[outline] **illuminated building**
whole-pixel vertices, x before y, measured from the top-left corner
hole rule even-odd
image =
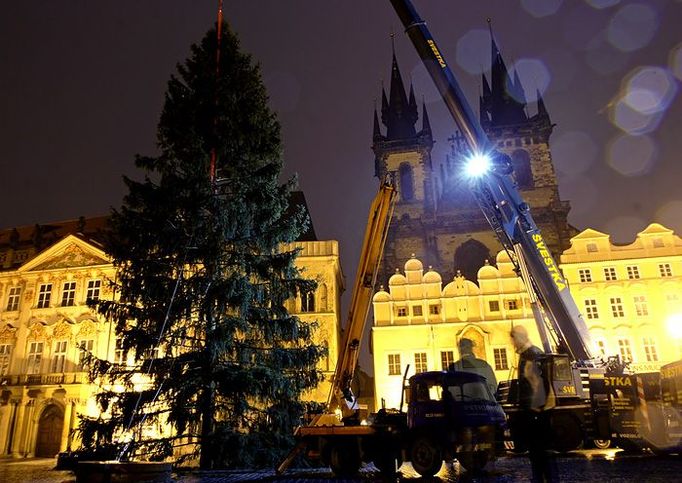
[[[656,371],[663,364],[679,359],[682,355],[682,321],[675,322],[682,314],[682,239],[671,230],[654,222],[638,234],[632,243],[625,245],[611,244],[609,235],[590,229],[585,230],[571,239],[571,247],[562,254],[560,266],[570,286],[571,292],[589,328],[595,345],[594,350],[597,355],[618,355],[631,361],[631,369],[637,372]]]
[[[118,350],[112,324],[106,322],[86,305],[86,300],[114,296],[107,281],[115,279],[115,269],[100,243],[106,217],[0,231],[0,385],[0,456],[27,457],[52,457],[58,452],[78,448],[78,442],[72,430],[78,426],[78,414],[98,415],[94,397],[98,386],[90,383],[80,363],[82,345],[99,357],[121,362],[124,351]],[[319,280],[318,291],[289,303],[290,310],[304,318],[319,321],[317,341],[327,343],[330,355],[319,363],[327,379],[311,396],[319,402],[326,401],[338,349],[340,298],[343,287],[337,241],[317,241],[310,229],[295,245],[302,249],[295,264],[305,270],[305,276]]]
[[[449,283],[444,284],[439,273],[431,269],[425,271],[421,262],[414,257],[405,263],[404,272],[398,271],[389,278],[388,290],[379,290],[373,297],[374,321],[372,336],[377,405],[384,399],[387,407],[399,407],[403,373],[409,363],[409,375],[426,370],[442,370],[459,357],[457,343],[463,336],[473,340],[476,357],[485,359],[494,369],[498,382],[515,376],[516,356],[508,334],[512,325],[523,324],[528,328],[531,340],[535,345],[541,345],[523,282],[516,274],[506,252],[499,252],[494,266],[486,264],[478,270],[477,284],[458,275]],[[571,246],[561,256],[561,268],[568,282],[572,294],[593,338],[595,357],[618,355],[632,362],[629,368],[636,372],[657,371],[662,365],[682,358],[682,239],[665,227],[654,223],[638,234],[634,242],[627,245],[612,245],[607,234],[587,229],[571,239]]]
[[[404,264],[404,273],[397,272],[390,277],[388,291],[380,290],[373,297],[374,323],[372,334],[376,403],[380,408],[383,398],[387,407],[397,408],[400,402],[402,377],[407,365],[411,365],[408,376],[427,370],[444,370],[459,357],[457,343],[462,338],[470,338],[474,343],[474,354],[491,365],[498,380],[509,380],[516,358],[509,335],[512,325],[525,325],[534,343],[539,344],[539,339],[527,293],[521,280],[516,274],[506,252],[497,254],[496,267],[488,264],[478,269],[477,284],[457,274],[451,282],[444,284],[439,273],[431,269],[425,271],[420,260],[412,258]]]

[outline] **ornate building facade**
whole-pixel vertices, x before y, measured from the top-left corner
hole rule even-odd
[[[89,382],[81,363],[84,347],[99,357],[120,362],[125,355],[117,347],[113,326],[87,306],[86,300],[115,296],[107,282],[116,278],[115,269],[100,243],[107,218],[99,218],[0,231],[0,456],[27,457],[52,457],[58,452],[77,448],[79,444],[75,432],[80,414],[97,415],[98,410],[93,397],[98,388]],[[319,364],[327,379],[311,396],[321,402],[326,401],[329,389],[329,380],[333,374],[339,342],[340,297],[344,287],[336,240],[317,241],[311,231],[295,246],[302,249],[296,263],[308,277],[318,280],[317,292],[289,302],[289,309],[305,319],[318,321],[317,342],[325,342],[330,354]]]
[[[400,195],[387,241],[379,282],[386,283],[394,269],[403,265],[413,253],[427,264],[433,266],[449,280],[459,270],[470,279],[475,279],[477,271],[485,259],[490,259],[501,248],[470,192],[464,174],[463,163],[467,154],[462,137],[457,133],[449,139],[451,150],[442,164],[434,165],[431,155],[433,140],[426,106],[422,105],[422,129],[417,131],[418,110],[412,87],[406,92],[395,54],[393,55],[389,96],[382,90],[381,122],[386,129],[383,133],[377,112],[374,113],[373,148],[375,156],[375,175],[381,180],[387,176],[393,179]],[[549,143],[553,126],[543,100],[538,92],[535,115],[529,116],[524,91],[517,73],[510,75],[493,38],[490,81],[483,75],[480,102],[480,122],[496,148],[512,158],[515,178],[524,198],[531,206],[533,216],[555,257],[568,247],[570,237],[577,232],[566,222],[570,204],[560,199]]]
[[[478,270],[475,284],[458,273],[451,282],[444,285],[440,274],[430,268],[425,271],[420,260],[412,258],[405,263],[404,270],[390,276],[388,290],[379,290],[373,298],[374,320],[372,335],[377,405],[384,399],[387,407],[398,407],[400,402],[402,374],[410,363],[409,375],[426,370],[442,370],[459,357],[456,344],[463,336],[475,342],[474,352],[493,367],[498,381],[514,377],[517,360],[509,335],[511,326],[521,324],[528,328],[533,344],[541,345],[525,286],[515,272],[506,252],[498,252],[494,266],[487,263]],[[611,244],[608,235],[589,229],[572,238],[570,247],[561,256],[561,267],[593,338],[595,357],[617,355],[631,362],[630,369],[636,372],[657,371],[662,365],[682,358],[682,239],[661,225],[653,224],[637,235],[632,244],[621,246]]]

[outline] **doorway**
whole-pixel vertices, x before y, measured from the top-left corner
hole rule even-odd
[[[37,440],[35,453],[36,457],[45,457],[49,458],[53,457],[59,452],[60,448],[64,419],[64,413],[57,405],[53,404],[46,407],[41,414],[38,426]]]

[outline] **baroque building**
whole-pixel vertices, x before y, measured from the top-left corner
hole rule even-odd
[[[451,282],[444,285],[440,274],[430,267],[425,271],[421,261],[413,257],[404,264],[404,270],[390,276],[388,290],[380,290],[374,295],[372,336],[377,404],[383,399],[387,407],[399,407],[403,371],[410,365],[409,375],[428,370],[443,370],[458,357],[457,342],[464,337],[474,340],[474,353],[489,363],[494,369],[498,382],[515,377],[517,360],[509,335],[511,326],[521,324],[528,328],[533,344],[541,344],[524,284],[515,272],[506,252],[497,253],[494,266],[486,262],[478,271],[475,283],[458,273]],[[633,243],[621,246],[610,243],[608,235],[588,229],[572,238],[570,247],[561,254],[561,268],[593,339],[593,354],[597,357],[618,356],[630,362],[630,369],[635,372],[651,372],[682,357],[682,239],[660,224],[652,224],[637,235]]]
[[[449,281],[458,270],[471,280],[485,259],[490,259],[501,247],[469,191],[463,168],[467,153],[462,137],[458,132],[450,138],[450,151],[443,163],[434,166],[431,154],[434,142],[426,106],[422,104],[422,129],[417,131],[418,110],[412,85],[407,94],[394,51],[392,63],[389,95],[382,88],[381,121],[385,128],[384,134],[375,109],[373,127],[373,149],[375,156],[375,175],[381,180],[389,176],[400,193],[387,241],[379,278],[380,283],[386,283],[394,269],[403,266],[413,252],[428,265],[432,265]],[[533,216],[555,257],[568,247],[570,237],[577,232],[567,222],[569,203],[560,199],[555,171],[552,162],[549,139],[554,127],[539,91],[534,115],[529,115],[524,91],[517,73],[510,74],[493,38],[490,80],[482,74],[482,93],[479,100],[481,125],[496,148],[511,157],[515,179],[523,197],[531,207]]]
[[[81,362],[85,349],[114,362],[121,362],[126,355],[118,348],[113,326],[85,304],[88,299],[115,297],[108,282],[116,277],[115,270],[101,243],[106,225],[106,216],[34,227],[23,227],[0,232],[0,456],[25,457],[51,457],[61,451],[76,449],[79,444],[75,430],[81,413],[96,417],[98,410],[94,397],[98,385],[90,383]],[[338,352],[340,324],[340,297],[344,287],[337,242],[332,240],[317,240],[312,228],[293,245],[301,250],[296,264],[307,277],[318,280],[317,290],[289,302],[289,310],[304,319],[316,320],[319,324],[315,342],[326,344],[329,351],[318,367],[325,373],[325,380],[310,397],[319,402],[326,402]],[[294,194],[294,203],[305,203],[302,194]]]

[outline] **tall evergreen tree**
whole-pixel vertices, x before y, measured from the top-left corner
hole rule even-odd
[[[158,129],[159,157],[137,157],[136,164],[148,173],[142,182],[125,179],[129,192],[121,209],[113,212],[108,249],[119,272],[114,284],[118,299],[96,303],[97,310],[115,324],[120,350],[136,360],[133,367],[91,358],[91,374],[102,382],[98,400],[104,412],[100,418],[85,419],[80,428],[85,447],[113,444],[110,448],[123,449],[123,441],[134,439],[126,447],[128,454],[145,454],[154,460],[172,455],[181,444],[203,469],[269,465],[293,444],[292,433],[306,405],[302,395],[322,380],[316,365],[325,349],[313,343],[314,326],[288,313],[285,301],[315,288],[315,281],[305,279],[293,264],[297,251],[282,247],[296,239],[308,222],[305,213],[287,206],[294,179],[282,185],[278,181],[282,163],[280,127],[268,105],[258,66],[240,48],[236,35],[223,23],[218,76],[216,72],[216,31],[211,29],[170,80]],[[156,422],[172,427],[172,436],[149,437],[143,428]],[[209,171],[212,149],[216,156],[217,175],[213,183]]]

